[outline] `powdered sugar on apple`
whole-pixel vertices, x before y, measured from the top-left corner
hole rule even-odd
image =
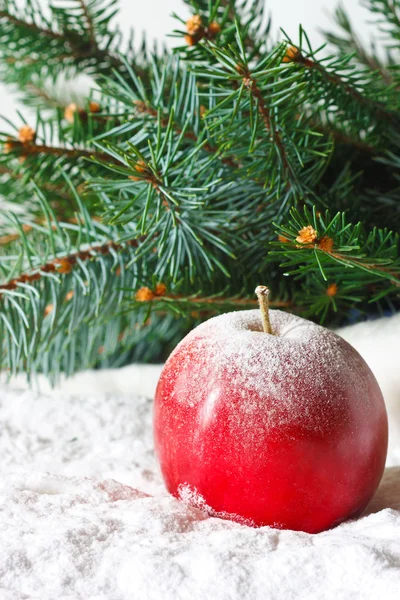
[[[211,419],[218,399],[220,386],[230,381],[234,393],[242,396],[241,413],[251,414],[258,406],[255,396],[269,398],[268,410],[265,414],[265,426],[272,422],[276,425],[277,411],[281,423],[288,419],[292,423],[303,423],[306,428],[312,425],[314,432],[326,425],[319,419],[311,420],[311,413],[317,397],[327,405],[333,403],[339,415],[343,401],[343,392],[354,386],[354,404],[361,403],[366,411],[369,407],[369,387],[376,384],[372,373],[355,350],[333,332],[301,318],[276,310],[271,310],[270,315],[274,336],[263,332],[258,310],[228,313],[211,319],[194,329],[176,349],[181,355],[180,369],[193,363],[193,348],[195,348],[196,364],[185,384],[191,389],[183,390],[178,386],[175,391],[175,399],[194,404],[199,397],[195,392],[199,386],[206,387],[210,392],[202,408],[202,418],[204,425]],[[347,410],[340,415],[345,419]]]
[[[254,527],[255,525],[251,519],[247,519],[239,515],[222,511],[215,511],[212,507],[208,505],[204,497],[193,487],[187,484],[181,484],[178,488],[178,497],[182,502],[191,507],[197,508],[205,512],[210,516],[233,521],[243,525]]]

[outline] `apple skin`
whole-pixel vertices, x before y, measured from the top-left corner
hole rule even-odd
[[[157,386],[154,409],[154,436],[156,453],[167,489],[175,496],[208,510],[210,514],[257,526],[267,526],[317,533],[360,515],[374,494],[383,473],[387,453],[388,433],[387,413],[381,391],[369,367],[354,348],[333,332],[299,317],[276,310],[269,311],[274,335],[262,332],[259,310],[249,310],[215,317],[197,327],[182,340],[167,360]]]

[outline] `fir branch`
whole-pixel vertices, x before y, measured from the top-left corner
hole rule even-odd
[[[232,157],[227,157],[223,155],[218,147],[213,145],[209,142],[202,143],[202,149],[206,152],[213,155],[223,163],[235,169],[240,167],[240,165],[234,161]],[[137,101],[134,103],[139,115],[147,115],[158,121],[159,117],[158,110],[147,102]],[[190,140],[196,144],[200,143],[199,137],[193,130],[183,129],[181,126],[174,122],[174,131],[178,136],[182,135],[186,140]],[[165,116],[159,120],[161,127],[166,128],[169,122],[169,117]]]
[[[48,181],[40,183],[43,190],[55,195],[59,199],[66,200],[68,203],[71,199],[71,194],[67,193],[64,187],[52,183]],[[8,175],[12,179],[16,181],[23,182],[24,178],[23,173],[15,171],[15,170],[6,166],[0,162],[0,175]],[[26,193],[27,188],[24,185],[24,192]],[[57,216],[61,217],[61,213],[58,213]]]
[[[98,52],[99,50],[94,28],[93,20],[85,0],[78,0],[79,3],[82,9],[83,14],[86,22],[89,34],[89,38],[91,43],[91,48],[94,53]]]
[[[43,101],[43,103],[47,108],[64,110],[69,103],[64,100],[63,102],[59,99],[54,97],[49,93],[43,87],[36,85],[32,82],[27,82],[25,91],[29,92],[36,98]]]
[[[266,131],[271,134],[272,142],[276,145],[282,162],[284,173],[289,175],[292,177],[294,174],[289,164],[284,144],[281,136],[271,119],[270,111],[267,106],[262,93],[255,80],[248,69],[241,66],[237,69],[243,77],[243,83],[250,93],[256,100],[259,113],[265,126]]]
[[[208,0],[184,0],[190,7],[194,11],[196,16],[200,15],[207,23],[217,23],[220,29],[218,36],[221,41],[221,46],[227,47],[234,41],[235,35],[235,23],[238,23],[243,34],[243,42],[244,46],[253,59],[258,59],[264,52],[269,41],[271,25],[271,18],[265,18],[265,0],[252,0],[251,2],[234,0],[218,0],[214,5],[210,12],[210,5]],[[175,34],[181,36],[183,32],[177,31]]]
[[[324,31],[325,38],[338,49],[342,57],[348,56],[350,53],[355,54],[356,59],[361,65],[365,65],[369,69],[380,74],[382,80],[385,85],[392,85],[394,82],[394,78],[391,72],[376,55],[367,51],[359,39],[353,28],[348,15],[342,6],[338,6],[335,10],[334,17],[337,24],[344,32],[344,38],[335,33]]]
[[[57,222],[47,201],[39,192],[39,196],[45,215],[44,225],[31,222],[32,230],[26,231],[18,220],[14,219],[20,235],[13,248],[0,257],[0,268],[6,281],[1,286],[0,319],[0,364],[14,374],[21,370],[31,373],[41,369],[56,380],[61,369],[70,374],[81,364],[93,365],[98,359],[98,347],[103,343],[110,350],[117,338],[112,331],[121,331],[135,316],[131,315],[122,319],[115,315],[115,307],[120,304],[126,293],[119,288],[137,285],[138,263],[133,264],[128,271],[125,264],[131,261],[140,243],[139,238],[115,242],[117,231],[91,220],[84,206],[80,203],[79,217],[77,224]],[[78,335],[81,344],[76,345]]]
[[[20,151],[22,155],[27,155],[44,154],[54,156],[62,156],[70,159],[89,158],[95,157],[99,159],[104,159],[105,155],[100,154],[96,155],[95,151],[91,151],[84,149],[70,149],[62,147],[51,146],[42,144],[35,144],[29,145],[17,141],[8,143],[13,147],[10,149]]]
[[[390,285],[400,286],[400,251],[399,236],[386,229],[382,230],[376,228],[367,234],[360,223],[355,225],[346,222],[345,213],[339,213],[331,219],[328,212],[323,215],[317,215],[315,209],[312,215],[304,208],[304,217],[297,210],[293,209],[291,213],[291,219],[288,225],[280,227],[280,241],[274,244],[280,246],[282,255],[288,259],[282,266],[291,268],[290,273],[310,272],[311,265],[317,267],[325,281],[339,269],[338,264],[350,269],[362,279],[364,272],[378,279],[382,278],[387,279]]]
[[[343,131],[336,129],[332,126],[326,127],[328,126],[320,125],[316,124],[315,127],[325,135],[332,138],[336,143],[351,147],[363,153],[371,155],[378,155],[381,150],[375,145],[366,143],[361,140],[345,134]]]
[[[37,36],[41,36],[48,37],[55,40],[66,41],[65,35],[59,32],[49,29],[40,26],[32,22],[28,22],[13,15],[9,12],[5,10],[0,10],[0,18],[19,28],[23,28],[30,31]]]
[[[399,0],[363,0],[363,4],[374,14],[374,21],[377,25],[379,29],[388,39],[389,49],[393,48],[395,41],[400,39],[400,5]]]
[[[185,307],[206,308],[218,311],[231,307],[239,310],[243,308],[257,308],[258,304],[253,298],[239,297],[226,297],[219,295],[206,296],[175,294],[170,293],[166,294],[158,295],[151,293],[144,299],[140,289],[136,294],[137,302],[142,303],[161,304],[172,305],[173,309],[184,309]],[[270,301],[271,308],[291,308],[293,304],[289,301],[281,300]],[[162,310],[162,307],[155,306],[154,310]],[[140,288],[143,290],[150,288]]]
[[[92,244],[83,250],[79,250],[75,252],[57,256],[52,258],[44,264],[37,266],[32,270],[22,272],[12,279],[4,283],[0,284],[0,295],[9,290],[14,290],[18,288],[19,284],[31,283],[37,281],[47,273],[68,274],[71,272],[77,262],[83,262],[91,260],[97,257],[106,255],[113,251],[119,252],[124,250],[129,246],[135,248],[139,246],[139,241],[135,239],[124,243],[119,243],[112,240],[101,244]],[[10,234],[5,243],[3,236],[1,244],[8,243],[16,240],[20,238],[20,234]],[[31,226],[23,230],[25,234],[32,230]]]
[[[90,159],[100,161],[107,161],[111,163],[115,161],[110,155],[96,151],[96,149],[91,150],[80,148],[70,148],[58,146],[53,146],[45,144],[35,144],[37,143],[28,144],[18,141],[19,140],[8,139],[6,143],[8,146],[7,152],[11,154],[14,151],[21,156],[44,155],[55,157],[62,157],[73,160],[86,159]]]
[[[299,49],[290,56],[293,63],[300,65],[307,69],[318,73],[328,82],[341,89],[344,93],[352,98],[355,102],[372,110],[378,118],[388,121],[389,123],[399,125],[399,118],[398,113],[387,109],[383,103],[372,99],[362,93],[336,73],[329,71],[319,62],[303,55]]]
[[[29,8],[29,1],[27,7],[18,7],[12,3],[12,8],[2,0],[3,7],[0,11],[0,21],[4,25],[0,37],[2,42],[1,57],[5,67],[13,65],[13,68],[3,68],[4,76],[7,80],[16,84],[23,90],[25,84],[31,82],[34,77],[50,76],[54,80],[61,73],[71,69],[74,73],[83,71],[96,75],[112,74],[114,69],[123,70],[123,63],[119,57],[121,35],[119,30],[111,27],[110,22],[115,13],[113,0],[90,2],[83,0],[60,0],[50,5],[51,20],[46,19],[39,6]],[[142,57],[141,64],[137,64],[137,73],[147,78],[146,58]],[[134,59],[133,48],[131,42],[126,52],[133,65]],[[24,18],[27,11],[30,16],[30,21]],[[42,41],[48,41],[45,47]],[[54,22],[56,27],[49,26]]]
[[[10,234],[1,235],[0,238],[0,246],[4,246],[12,243],[20,239],[20,234],[18,233],[8,233]],[[33,230],[31,225],[23,225],[23,230],[25,234],[29,232]],[[1,289],[1,283],[0,285],[0,291]],[[0,293],[1,295],[1,290]]]

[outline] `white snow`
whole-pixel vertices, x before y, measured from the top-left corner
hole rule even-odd
[[[400,587],[400,374],[398,352],[400,321],[399,316],[359,325],[340,331],[341,335],[357,348],[373,370],[382,388],[389,412],[390,434],[388,466],[379,489],[364,517],[317,535],[263,528],[257,529],[209,516],[200,508],[189,507],[166,494],[153,456],[151,423],[152,397],[161,367],[132,366],[116,371],[82,373],[53,391],[42,380],[40,392],[29,390],[21,379],[0,386],[0,600],[326,600],[398,600]]]

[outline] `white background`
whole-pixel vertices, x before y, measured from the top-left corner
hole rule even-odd
[[[333,28],[332,14],[338,3],[337,0],[266,0],[266,6],[272,16],[274,36],[278,39],[280,26],[296,41],[297,37],[298,27],[300,23],[305,27],[313,43],[320,44],[323,39],[320,30]],[[171,16],[174,11],[185,19],[189,13],[187,6],[180,0],[120,0],[120,13],[118,17],[118,21],[123,31],[127,31],[132,27],[138,34],[137,39],[141,37],[141,33],[145,31],[149,39],[166,40],[169,45],[173,45],[175,41],[166,37],[176,25],[176,21]],[[345,5],[358,31],[365,37],[367,28],[366,21],[371,17],[367,11],[360,6],[360,0],[347,0]],[[11,90],[0,83],[0,114],[4,115],[13,119],[17,105],[16,99]],[[47,5],[48,0],[39,0],[39,4]]]

